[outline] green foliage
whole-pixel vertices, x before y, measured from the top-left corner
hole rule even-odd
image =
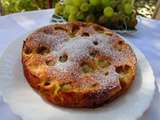
[[[32,10],[43,9],[47,8],[48,4],[47,2],[48,2],[47,0],[2,0],[2,4],[5,14],[13,13],[17,12],[28,11]]]

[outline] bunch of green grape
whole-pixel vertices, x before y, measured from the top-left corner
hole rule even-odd
[[[55,7],[55,11],[56,15],[63,16],[63,18],[67,20],[68,21],[78,21],[95,22],[101,25],[108,27],[108,28],[121,30],[122,29],[135,29],[135,27],[137,23],[136,17],[136,13],[134,7],[134,1],[132,0],[65,0],[62,2],[58,2]]]

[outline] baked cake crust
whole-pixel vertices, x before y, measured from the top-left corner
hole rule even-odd
[[[43,98],[51,103],[67,107],[85,107],[89,108],[96,107],[100,106],[109,101],[111,101],[123,93],[125,93],[130,86],[135,77],[136,73],[136,58],[134,53],[129,45],[125,43],[123,39],[116,34],[110,30],[101,26],[92,23],[74,22],[68,22],[66,23],[49,25],[39,29],[29,35],[24,42],[22,50],[22,62],[23,66],[24,74],[28,82]]]

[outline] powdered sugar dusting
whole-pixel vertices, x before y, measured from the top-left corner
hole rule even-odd
[[[80,62],[87,60],[85,59],[90,59],[90,57],[89,53],[90,49],[95,49],[99,51],[99,53],[103,55],[104,56],[110,56],[110,57],[114,54],[112,50],[112,44],[110,41],[109,37],[103,34],[95,34],[88,37],[84,37],[78,36],[70,39],[64,42],[60,45],[59,49],[57,49],[56,54],[59,56],[63,55],[64,53],[67,54],[68,58],[67,61],[62,63],[58,61],[54,67],[54,68],[63,72],[72,72],[77,73],[80,66]],[[114,65],[113,67],[112,65],[108,70],[109,73],[108,76],[105,76],[104,73],[97,72],[93,77],[101,86],[108,89],[112,89],[118,86],[120,86],[119,80],[119,76],[115,71]],[[94,44],[95,40],[97,44],[96,45]]]
[[[87,36],[79,36],[71,37],[66,33],[62,31],[60,31],[64,33],[65,34],[59,33],[61,34],[56,33],[55,35],[51,34],[47,34],[42,32],[35,33],[30,36],[32,40],[49,45],[51,49],[49,55],[54,56],[56,56],[56,62],[52,67],[52,68],[61,73],[65,73],[70,74],[74,73],[77,77],[77,75],[81,76],[80,69],[82,61],[83,62],[87,62],[85,61],[91,60],[91,52],[94,50],[98,51],[99,55],[104,57],[105,58],[118,59],[117,63],[119,62],[123,61],[124,57],[124,56],[121,52],[117,51],[113,48],[113,42],[111,37],[106,35],[107,34],[99,33],[94,34]],[[96,81],[105,89],[112,89],[120,85],[119,80],[119,75],[115,72],[115,68],[112,61],[112,63],[108,69],[108,75],[104,75],[106,74],[97,69],[93,71],[90,75],[90,77],[93,77],[95,81]],[[64,61],[61,61],[60,58],[65,59]],[[123,59],[120,61],[119,58]],[[79,77],[75,78],[78,79],[78,78]]]
[[[69,39],[69,37],[66,33],[58,35],[56,35],[46,34],[42,32],[37,32],[39,33],[34,33],[29,36],[29,39],[33,39],[31,40],[35,41],[39,43],[43,43],[48,45],[51,46],[52,49],[56,50],[59,46],[60,45],[65,41]]]
[[[102,73],[104,72],[99,72],[93,75],[94,77],[98,82],[101,86],[102,87],[105,89],[111,90],[112,89],[118,86],[120,87],[120,84],[118,78],[119,80],[119,73],[118,75],[115,71],[115,68],[112,66],[111,65],[108,69],[108,75],[106,76]]]
[[[90,58],[89,53],[90,49],[96,49],[102,54],[111,55],[111,53],[110,49],[111,45],[107,36],[102,34],[94,34],[94,35],[87,37],[83,37],[79,36],[74,38],[70,38],[68,41],[64,42],[60,45],[62,47],[59,47],[58,52],[60,57],[63,53],[66,53],[68,55],[68,59],[67,62],[61,63],[57,63],[59,64],[55,66],[55,68],[63,70],[70,70],[72,65],[74,62],[79,63],[85,60]],[[94,45],[93,41],[95,41],[99,44],[98,45]]]
[[[64,43],[64,46],[62,50],[69,54],[70,56],[69,55],[69,60],[74,61],[78,61],[76,62],[82,61],[80,60],[88,56],[89,50],[89,48],[94,47],[91,40],[89,39],[91,38],[85,37],[77,37],[72,39],[66,43]]]
[[[73,62],[68,61],[64,63],[58,62],[57,63],[54,67],[57,69],[62,71],[65,72],[71,71],[72,68],[74,68],[74,66]]]
[[[87,60],[88,59],[90,59],[90,51],[94,50],[93,49],[98,51],[102,56],[112,57],[113,55],[116,58],[115,50],[113,50],[113,44],[111,41],[110,36],[108,36],[104,34],[93,34],[89,36],[76,36],[72,38],[66,33],[62,31],[65,34],[59,34],[58,36],[58,33],[54,35],[52,34],[48,34],[41,32],[37,32],[33,34],[30,35],[30,38],[35,41],[42,43],[47,44],[50,46],[52,50],[51,49],[50,55],[56,56],[57,60],[56,64],[53,67],[58,70],[64,72],[78,72],[78,68],[77,70],[75,66],[80,67],[80,63]],[[110,77],[109,78],[111,78],[110,81],[113,80],[117,79],[117,75],[115,73],[113,76],[113,71],[109,73]],[[59,58],[65,54],[67,55],[67,60],[64,62],[60,62],[58,58]],[[105,80],[104,76],[100,76],[96,79],[98,79],[105,85],[106,80]],[[109,79],[106,81],[108,82]],[[112,75],[110,74],[111,73],[112,73]]]

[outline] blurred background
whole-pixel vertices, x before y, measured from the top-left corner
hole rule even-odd
[[[60,0],[0,0],[0,16],[5,15],[13,13],[28,11],[41,9],[45,9],[54,8],[56,2]],[[135,0],[135,6],[138,14],[145,17],[156,19],[160,19],[160,0]]]

